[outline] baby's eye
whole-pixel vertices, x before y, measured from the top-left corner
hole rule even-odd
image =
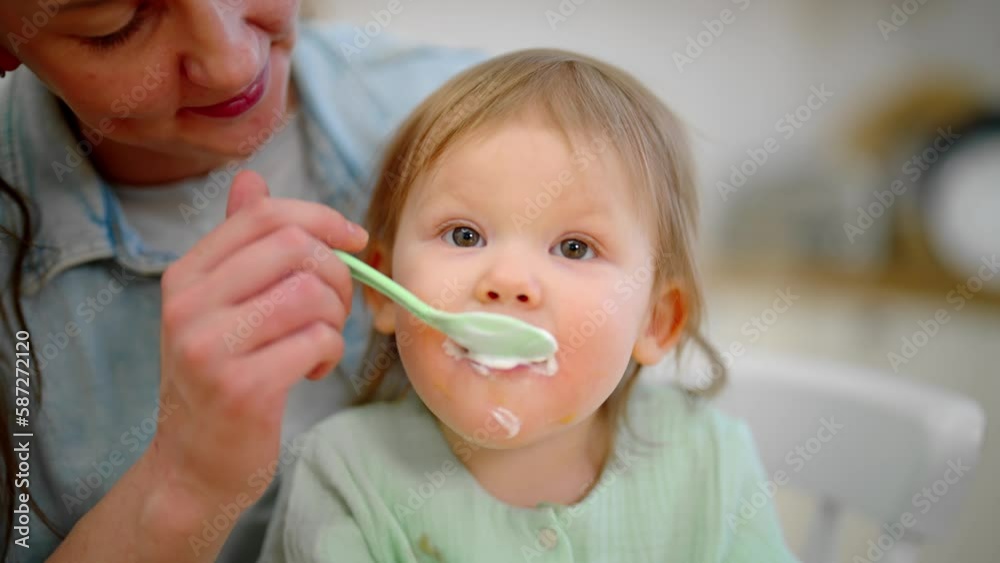
[[[451,229],[444,235],[449,238],[452,243],[460,247],[472,247],[481,246],[482,238],[480,234],[472,228],[464,226],[461,226]]]
[[[589,259],[594,257],[594,252],[587,244],[577,239],[567,239],[560,242],[554,250],[566,258],[577,260]]]

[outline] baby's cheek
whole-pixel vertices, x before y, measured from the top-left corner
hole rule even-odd
[[[630,347],[621,345],[621,337],[609,334],[600,345],[592,344],[566,354],[559,361],[559,370],[556,374],[552,391],[555,395],[550,403],[560,407],[557,418],[587,416],[589,410],[598,408],[615,388],[620,380],[628,363]],[[570,411],[564,412],[562,407],[570,407]],[[617,341],[615,346],[611,345],[613,339]]]
[[[567,324],[570,329],[562,331],[559,340],[560,349],[557,353],[557,360],[559,364],[559,374],[567,373],[584,379],[581,383],[593,383],[594,379],[620,376],[628,362],[635,341],[636,323],[633,319],[635,312],[617,309],[610,313],[604,310],[595,311],[578,315]]]
[[[441,375],[442,369],[441,363],[443,359],[439,351],[441,337],[432,329],[421,323],[407,313],[397,315],[396,324],[397,328],[396,333],[397,344],[401,358],[406,366],[408,375],[412,379],[427,379],[433,374]]]

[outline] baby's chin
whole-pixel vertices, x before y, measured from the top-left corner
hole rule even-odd
[[[458,404],[450,402],[428,406],[451,437],[461,440],[474,448],[494,450],[509,450],[531,446],[547,439],[566,429],[576,421],[574,416],[566,415],[554,420],[550,413],[560,406],[552,402],[546,403],[534,402],[517,407],[511,403],[506,406],[484,403],[473,405],[468,402]]]
[[[595,411],[603,401],[601,390],[595,387],[593,378],[582,380],[583,370],[566,370],[563,364],[554,373],[545,365],[523,365],[508,369],[492,369],[485,371],[472,359],[448,352],[444,346],[440,355],[435,354],[432,361],[416,361],[407,366],[410,379],[420,398],[451,435],[479,448],[505,450],[529,446],[558,434]],[[609,383],[609,394],[613,386]]]

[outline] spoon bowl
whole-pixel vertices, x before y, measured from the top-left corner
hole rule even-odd
[[[335,254],[347,265],[353,278],[378,291],[406,309],[423,322],[445,334],[475,357],[505,364],[512,362],[537,362],[553,357],[558,347],[556,340],[549,332],[511,316],[479,311],[457,313],[442,311],[428,305],[403,287],[386,276],[348,253],[334,249]]]

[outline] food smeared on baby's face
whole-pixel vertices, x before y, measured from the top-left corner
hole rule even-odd
[[[554,354],[545,358],[524,358],[492,356],[485,354],[478,354],[459,345],[450,339],[446,339],[442,345],[446,355],[460,361],[468,361],[472,368],[481,374],[486,375],[496,372],[509,371],[519,367],[529,367],[535,372],[545,376],[553,376],[558,370],[558,364]]]
[[[491,414],[496,421],[507,431],[507,438],[509,439],[514,437],[519,433],[521,424],[520,419],[509,410],[503,407],[495,407]]]

